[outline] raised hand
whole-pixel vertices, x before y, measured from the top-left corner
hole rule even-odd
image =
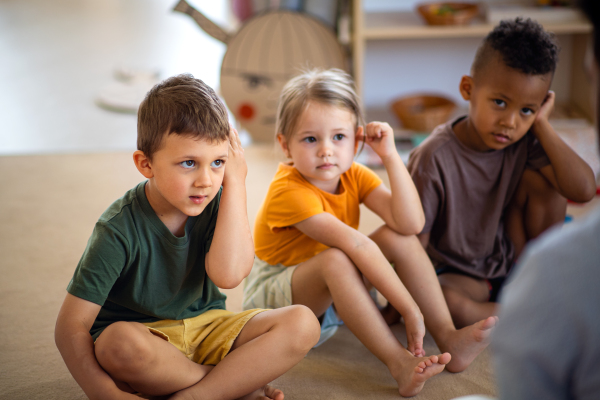
[[[382,160],[391,156],[398,156],[398,154],[395,145],[393,130],[388,123],[375,121],[367,124],[366,128],[365,141],[375,152]]]
[[[232,126],[229,133],[229,144],[228,159],[225,168],[225,173],[223,183],[225,186],[230,181],[240,181],[244,184],[247,173],[247,166],[244,153],[238,133]]]
[[[541,107],[536,116],[535,122],[540,122],[542,121],[547,122],[550,116],[550,115],[554,108],[555,102],[555,96],[556,98],[555,92],[549,91],[546,97],[543,102]]]

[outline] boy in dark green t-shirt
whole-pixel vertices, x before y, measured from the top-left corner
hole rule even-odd
[[[246,209],[245,179],[247,168],[237,132],[230,128],[224,106],[212,89],[190,75],[182,75],[164,80],[148,93],[138,111],[138,149],[133,155],[136,167],[147,179],[111,205],[99,219],[68,288],[68,292],[58,316],[55,333],[56,344],[71,373],[89,398],[136,399],[134,393],[178,399],[193,398],[211,399],[264,398],[283,400],[283,392],[266,385],[302,359],[319,338],[320,328],[314,314],[306,307],[294,306],[273,310],[252,310],[236,313],[225,311],[225,297],[217,288],[236,288],[251,270],[254,253]]]

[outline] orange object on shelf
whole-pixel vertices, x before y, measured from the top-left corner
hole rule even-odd
[[[466,25],[479,13],[478,5],[474,3],[446,2],[437,2],[435,3],[429,3],[418,5],[417,9],[419,13],[429,25]]]
[[[452,100],[442,96],[431,94],[417,94],[399,98],[392,103],[392,109],[405,128],[418,132],[430,132],[438,125],[447,121],[457,106]]]

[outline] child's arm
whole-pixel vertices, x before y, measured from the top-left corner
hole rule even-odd
[[[533,133],[539,141],[550,160],[551,164],[539,170],[561,195],[573,201],[580,202],[590,201],[596,193],[596,187],[594,173],[587,163],[583,160],[567,145],[560,138],[547,120],[554,106],[555,98],[555,93],[550,91],[537,115],[532,128]]]
[[[424,355],[423,346],[423,339],[425,332],[423,317],[419,308],[375,242],[355,229],[345,224],[334,216],[324,212],[308,218],[294,225],[300,231],[315,240],[328,246],[337,248],[344,252],[353,262],[360,271],[368,280],[400,313],[405,319],[408,341],[408,350],[418,357]]]
[[[55,329],[55,342],[71,374],[90,399],[138,399],[138,397],[120,390],[112,379],[101,367],[95,357],[93,340],[89,331],[101,307],[96,304],[71,295],[67,294],[58,316]]]
[[[247,212],[245,180],[247,173],[247,166],[238,134],[232,127],[229,138],[229,153],[225,168],[225,175],[223,181],[223,189],[220,202],[217,220],[210,250],[207,254],[205,263],[206,271],[211,280],[220,288],[227,289],[237,287],[249,273],[252,267],[254,255],[254,250]]]
[[[382,160],[388,174],[391,188],[391,192],[383,184],[371,192],[364,200],[365,205],[383,219],[387,225],[402,235],[416,235],[423,229],[425,218],[419,195],[412,179],[398,153],[395,146],[393,131],[389,124],[380,122],[370,122],[366,128],[366,141]]]

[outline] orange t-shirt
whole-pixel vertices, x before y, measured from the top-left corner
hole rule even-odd
[[[292,266],[306,261],[329,247],[314,240],[292,226],[314,215],[327,212],[353,228],[358,229],[360,212],[359,205],[382,181],[375,173],[366,167],[354,162],[349,170],[341,175],[339,194],[331,194],[319,189],[305,180],[294,166],[281,164],[269,188],[266,198],[259,211],[255,222],[254,233],[255,251],[258,258],[272,265],[281,264],[285,266]]]

